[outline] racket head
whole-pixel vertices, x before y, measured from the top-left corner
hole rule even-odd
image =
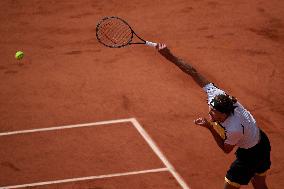
[[[100,20],[97,25],[96,28],[96,36],[99,42],[108,47],[113,48],[120,48],[131,44],[133,37],[134,32],[127,22],[120,18],[118,17],[113,16],[109,17],[106,17]]]

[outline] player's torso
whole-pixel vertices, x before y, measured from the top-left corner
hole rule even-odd
[[[246,110],[240,103],[236,103],[237,107],[234,112],[234,115],[232,115],[222,124],[225,128],[226,133],[227,132],[239,132],[243,135],[242,136],[236,145],[241,148],[246,148],[244,149],[250,148],[257,144],[259,140],[259,129],[255,120],[249,111]]]

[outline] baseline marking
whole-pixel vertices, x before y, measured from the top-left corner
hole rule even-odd
[[[105,175],[93,176],[76,178],[60,180],[50,181],[27,184],[17,185],[12,186],[8,186],[0,187],[0,189],[9,189],[20,188],[36,186],[48,185],[55,184],[59,184],[71,182],[75,182],[82,181],[99,179],[106,178],[116,177],[133,175],[150,173],[161,172],[170,171],[166,168],[158,168],[160,169],[155,169],[139,171],[122,173],[118,173]]]

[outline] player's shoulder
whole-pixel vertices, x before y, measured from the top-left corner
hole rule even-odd
[[[208,94],[215,95],[213,96],[221,94],[226,94],[226,92],[218,87],[213,83],[209,83],[203,87],[203,90]]]
[[[207,83],[203,88],[205,90],[211,90],[216,88],[217,90],[218,88],[215,84],[210,82],[211,83]]]

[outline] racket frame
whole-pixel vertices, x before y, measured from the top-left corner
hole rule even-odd
[[[101,19],[98,23],[96,27],[96,36],[99,42],[104,45],[111,48],[121,48],[129,45],[136,44],[144,44],[149,46],[156,47],[157,43],[152,42],[148,41],[147,41],[143,39],[134,32],[134,31],[128,23],[124,20],[116,16],[108,16],[110,17],[105,17]],[[114,46],[108,45],[102,42],[99,37],[98,34],[101,23],[108,19],[118,19],[128,26],[131,31],[131,37],[130,37],[128,42],[122,45],[118,46]],[[134,35],[139,39],[142,41],[140,42],[132,42]]]

